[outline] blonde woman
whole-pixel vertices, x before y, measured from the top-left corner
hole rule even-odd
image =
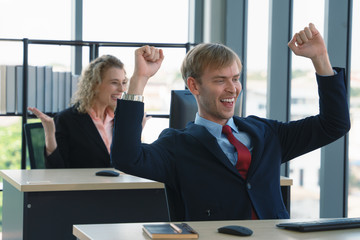
[[[100,168],[111,167],[110,158],[110,147],[112,140],[112,136],[114,112],[118,100],[127,89],[128,81],[123,63],[115,57],[110,55],[104,55],[92,61],[83,72],[79,80],[78,90],[73,97],[72,102],[72,106],[57,114],[53,119],[35,108],[29,107],[29,110],[33,112],[41,121],[43,125],[45,134],[45,156],[47,168]]]

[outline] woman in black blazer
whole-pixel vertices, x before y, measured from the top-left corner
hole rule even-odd
[[[127,89],[128,80],[124,69],[124,65],[120,60],[113,56],[109,55],[104,55],[92,61],[82,73],[78,86],[78,90],[74,95],[72,99],[72,106],[57,114],[53,119],[35,108],[29,107],[29,110],[33,112],[42,122],[45,134],[45,156],[47,168],[100,168],[111,167],[110,158],[110,147],[112,139],[112,133],[114,113],[117,101]]]

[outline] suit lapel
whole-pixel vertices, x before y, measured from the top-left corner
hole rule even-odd
[[[231,163],[227,157],[218,144],[216,138],[208,132],[208,131],[205,127],[197,125],[193,123],[189,123],[187,126],[187,133],[191,135],[195,138],[199,140],[199,142],[203,144],[216,158],[232,172],[237,175],[240,176],[240,175],[237,170]]]
[[[109,154],[105,144],[101,136],[91,118],[88,114],[82,114],[76,111],[74,115],[74,119],[78,124],[79,130],[81,130],[88,139],[93,141],[97,147],[98,145],[100,149],[106,153],[103,154]]]

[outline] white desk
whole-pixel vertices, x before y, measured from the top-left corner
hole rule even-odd
[[[327,231],[302,233],[277,228],[276,224],[281,222],[290,221],[288,220],[251,220],[249,221],[221,221],[199,222],[187,222],[191,227],[199,233],[199,240],[237,240],[241,239],[272,240],[294,240],[298,239],[319,240],[350,240],[360,239],[360,228],[354,229]],[[133,223],[129,224],[104,224],[82,225],[74,225],[73,230],[73,234],[80,240],[113,240],[117,239],[126,240],[146,240],[150,239],[142,230],[142,223]],[[217,233],[217,228],[226,225],[241,225],[249,228],[253,230],[253,234],[248,237],[242,237]]]
[[[121,173],[120,177],[107,177],[95,176],[95,172],[102,169],[50,169],[42,170],[4,170],[0,171],[4,186],[3,193],[3,227],[2,240],[15,239],[76,239],[72,234],[72,224],[105,223],[161,221],[168,221],[168,217],[164,185],[161,183]]]
[[[39,169],[37,170],[0,170],[0,175],[3,179],[4,188],[3,195],[3,240],[24,239],[76,239],[72,234],[72,224],[111,223],[150,222],[169,221],[164,188],[164,184],[122,173],[119,177],[105,177],[95,176],[95,172],[103,169]],[[289,196],[292,179],[281,177],[281,183],[285,205],[290,208]]]

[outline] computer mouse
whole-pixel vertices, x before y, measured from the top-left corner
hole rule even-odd
[[[248,228],[243,226],[233,225],[227,225],[229,226],[225,226],[218,228],[218,232],[221,233],[229,234],[233,235],[244,236],[248,236],[252,235],[253,231],[252,230]]]
[[[114,177],[119,176],[119,173],[113,170],[103,170],[96,172],[96,174],[94,175],[99,176],[110,176]]]

